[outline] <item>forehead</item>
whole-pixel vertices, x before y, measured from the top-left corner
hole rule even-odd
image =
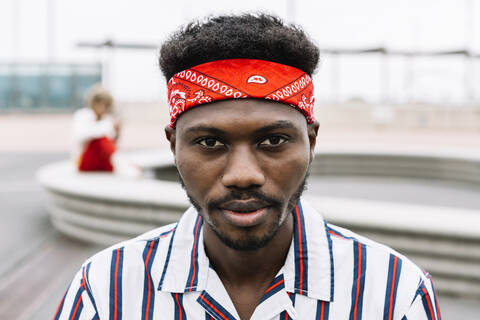
[[[284,122],[290,122],[297,130],[306,130],[307,126],[305,117],[298,111],[294,108],[283,103],[259,99],[232,99],[230,100],[224,100],[195,107],[182,114],[177,121],[176,126],[177,133],[183,132],[191,128],[199,126],[207,126],[236,131],[248,128],[253,129],[281,121]]]

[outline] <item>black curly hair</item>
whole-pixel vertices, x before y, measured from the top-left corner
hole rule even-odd
[[[319,49],[302,29],[296,25],[286,24],[278,17],[267,14],[250,14],[211,16],[204,21],[196,21],[189,23],[176,32],[161,46],[159,61],[160,67],[167,81],[176,73],[200,64],[212,61],[227,59],[244,58],[266,60],[283,64],[298,68],[310,75],[314,74],[319,58]]]

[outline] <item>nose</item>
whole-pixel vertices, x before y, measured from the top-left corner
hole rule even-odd
[[[222,178],[223,185],[228,188],[236,188],[243,189],[262,186],[265,182],[265,176],[259,164],[254,152],[251,147],[246,145],[247,146],[239,146],[230,151],[225,169]]]

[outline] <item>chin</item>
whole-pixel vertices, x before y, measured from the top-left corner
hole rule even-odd
[[[240,251],[254,251],[263,248],[269,244],[272,239],[276,236],[281,226],[281,225],[278,221],[260,229],[256,227],[236,229],[236,230],[228,229],[230,230],[224,230],[216,224],[207,221],[214,232],[224,245],[232,249]]]
[[[227,246],[232,249],[240,251],[254,251],[263,248],[268,245],[275,236],[276,232],[271,235],[266,235],[262,237],[253,237],[235,238],[231,238],[217,233],[217,235],[222,242]]]

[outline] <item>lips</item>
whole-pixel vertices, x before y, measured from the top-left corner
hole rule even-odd
[[[260,224],[264,218],[268,213],[270,205],[262,201],[254,200],[249,201],[235,201],[229,202],[225,204],[220,207],[221,211],[223,212],[226,219],[232,224],[239,227],[251,227]]]
[[[247,213],[262,209],[263,208],[270,206],[269,204],[259,200],[234,200],[236,201],[231,201],[224,204],[219,207],[224,210],[228,210],[240,213]]]

